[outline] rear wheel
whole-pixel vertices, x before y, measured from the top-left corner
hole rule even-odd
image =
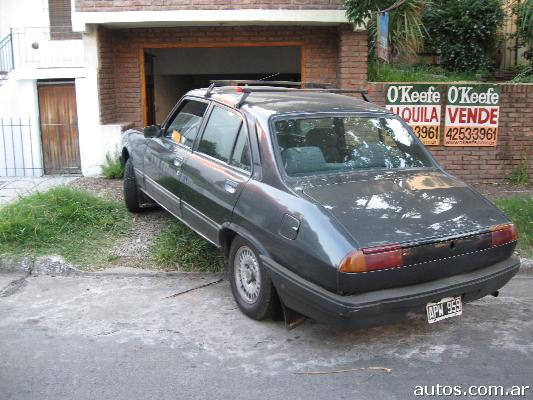
[[[138,186],[136,182],[132,159],[131,157],[126,160],[124,170],[124,174],[123,189],[125,204],[127,209],[131,212],[139,212],[141,208],[141,197],[140,192]]]
[[[272,317],[279,306],[276,292],[273,286],[268,272],[261,262],[256,250],[250,243],[239,237],[233,239],[229,255],[229,277],[233,295],[239,307],[243,313],[252,318],[259,320]]]

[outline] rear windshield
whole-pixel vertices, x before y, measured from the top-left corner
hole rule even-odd
[[[340,171],[348,171],[352,170],[429,167],[433,165],[423,148],[414,138],[402,121],[394,117],[382,116],[337,116],[331,117],[296,118],[278,119],[274,121],[274,130],[280,150],[283,163],[286,173],[290,176],[301,176]]]

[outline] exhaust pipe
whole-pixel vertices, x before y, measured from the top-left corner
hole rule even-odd
[[[491,293],[492,296],[497,297],[499,296],[499,291],[494,291],[496,292]]]

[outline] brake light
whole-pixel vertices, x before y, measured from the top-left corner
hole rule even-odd
[[[503,224],[494,226],[490,229],[492,237],[491,243],[492,247],[503,245],[514,241],[518,240],[518,232],[516,226],[513,224]]]
[[[394,244],[395,245],[380,246],[364,248],[350,253],[344,258],[339,267],[339,271],[347,273],[365,272],[399,267],[403,265],[403,259],[402,250],[400,245]]]

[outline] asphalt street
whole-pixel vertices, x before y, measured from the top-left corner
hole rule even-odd
[[[414,399],[415,385],[505,385],[533,385],[533,269],[516,276],[500,293],[499,298],[490,297],[465,305],[463,316],[428,325],[423,313],[412,314],[406,321],[390,326],[354,331],[341,331],[310,321],[288,332],[282,322],[250,320],[240,313],[232,298],[227,280],[173,297],[176,293],[218,280],[222,275],[210,274],[143,275],[115,274],[65,277],[37,276],[15,284],[15,290],[4,290],[0,298],[0,400],[51,399],[316,399]],[[0,290],[20,276],[0,273]],[[531,391],[524,398],[533,398]]]

